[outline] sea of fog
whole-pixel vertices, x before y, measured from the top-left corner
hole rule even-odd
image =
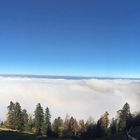
[[[22,108],[26,108],[29,113],[33,114],[35,107],[37,103],[41,103],[44,108],[47,106],[49,107],[53,119],[56,117],[60,116],[64,118],[67,114],[71,115],[79,119],[87,119],[92,116],[95,120],[101,116],[105,111],[108,111],[111,117],[116,115],[116,111],[122,108],[125,102],[129,102],[132,112],[139,111],[140,109],[140,79],[117,79],[109,78],[111,79],[105,78],[83,78],[85,77],[77,78],[72,77],[67,78],[63,77],[47,77],[25,76],[0,76],[0,119],[2,120],[6,117],[7,111],[7,107],[10,101],[16,102],[17,100],[21,104]]]

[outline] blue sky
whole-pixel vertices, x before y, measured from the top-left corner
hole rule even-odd
[[[140,77],[140,54],[139,56],[140,48],[140,27],[139,29],[140,21],[139,14],[140,16],[140,2],[137,0],[116,0],[118,1],[110,0],[23,0],[25,1],[17,0],[5,0],[0,2],[0,73],[5,74],[36,74],[59,75],[88,76],[123,77]]]

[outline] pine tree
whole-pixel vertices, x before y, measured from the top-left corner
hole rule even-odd
[[[59,117],[55,119],[52,125],[52,129],[55,136],[58,137],[62,137],[63,135],[63,119],[62,121],[61,117]]]
[[[109,124],[109,116],[108,118],[109,113],[107,112],[105,112],[103,116],[98,120],[97,125],[97,133],[98,137],[101,137],[107,135],[108,128]]]
[[[68,114],[67,114],[64,121],[63,126],[63,137],[66,137],[64,138],[68,137],[69,133],[68,127],[69,129],[69,123],[70,119]]]
[[[116,121],[113,117],[110,125],[110,133],[112,134],[116,134],[117,132],[117,119]]]
[[[50,112],[48,106],[45,111],[44,120],[42,131],[44,135],[51,136],[51,120],[50,122],[51,117]]]
[[[80,120],[79,123],[79,132],[80,134],[85,132],[86,128],[84,120]]]
[[[28,128],[28,116],[27,111],[28,110],[24,109],[22,111],[22,116],[24,128],[24,130],[27,130]]]
[[[34,132],[35,125],[34,120],[32,116],[33,115],[28,115],[28,121],[26,130],[30,132]]]
[[[69,133],[69,137],[73,137],[77,135],[79,126],[78,125],[77,120],[76,122],[76,118],[75,120],[72,116],[69,121],[68,129]]]
[[[124,131],[127,127],[128,124],[131,119],[130,107],[128,103],[127,103],[123,106],[122,110],[119,110],[118,113],[118,131]]]
[[[15,120],[14,125],[15,129],[18,130],[22,131],[24,127],[22,116],[22,113],[20,104],[17,102],[15,104],[14,114],[15,112],[15,118],[14,122]]]
[[[85,125],[86,129],[87,129],[95,124],[94,119],[90,116],[86,122]]]
[[[11,129],[14,129],[15,113],[14,114],[15,104],[11,101],[9,106],[7,107],[8,111],[8,114],[6,122],[6,126]]]
[[[34,114],[35,118],[35,128],[36,134],[40,135],[41,133],[44,121],[44,115],[43,108],[42,108],[40,103],[38,103],[36,107],[36,109],[34,113],[36,114]]]
[[[24,126],[23,127],[22,113],[20,104],[17,102],[15,104],[11,101],[9,106],[8,107],[8,115],[6,123],[7,121],[7,127],[11,129],[15,129],[21,131],[22,131]]]

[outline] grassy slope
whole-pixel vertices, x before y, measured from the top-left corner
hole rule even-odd
[[[0,140],[60,140],[62,139],[50,138],[40,137],[36,137],[35,135],[27,133],[20,133],[18,132],[5,129],[0,129]],[[66,139],[69,140],[71,139]]]
[[[40,137],[36,137],[35,135],[26,133],[20,133],[18,132],[5,129],[0,129],[0,140],[67,140],[65,139],[50,138]],[[124,133],[121,134],[119,134],[112,136],[108,136],[104,138],[100,139],[97,140],[126,140],[126,134]],[[130,134],[136,138],[138,139],[136,140],[140,140],[140,127],[139,127],[135,129],[134,129],[132,133]],[[66,139],[69,140],[71,139]]]

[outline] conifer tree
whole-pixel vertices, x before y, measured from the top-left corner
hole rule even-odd
[[[14,122],[15,120],[14,124],[14,128],[17,130],[18,130],[22,131],[24,127],[24,126],[23,122],[24,124],[22,117],[22,112],[20,104],[17,102],[15,104],[14,114],[15,112],[15,118]]]
[[[44,115],[43,108],[42,108],[40,103],[37,104],[34,114],[35,118],[34,120],[35,122],[35,128],[36,134],[41,135],[41,133],[44,121]]]
[[[63,119],[62,121],[61,117],[59,117],[55,119],[52,125],[52,129],[54,133],[55,136],[58,137],[62,137],[63,135]]]
[[[51,136],[51,123],[50,118],[51,120],[51,116],[48,106],[45,111],[44,119],[43,128],[42,126],[42,131],[44,135]]]
[[[79,123],[79,133],[84,133],[86,130],[86,128],[84,120],[80,120]]]
[[[22,116],[24,128],[24,130],[27,130],[28,128],[28,118],[29,120],[28,116],[27,111],[28,110],[24,109],[22,111]]]
[[[98,120],[97,125],[97,133],[98,137],[101,137],[107,135],[108,128],[109,124],[109,116],[108,118],[109,113],[107,112],[105,112],[103,116]]]
[[[15,129],[21,131],[23,130],[24,124],[23,126],[22,112],[20,104],[17,102],[15,104],[11,101],[9,106],[8,107],[8,115],[6,123],[7,121],[7,127],[11,129]]]
[[[69,133],[69,137],[72,137],[77,135],[79,127],[77,122],[76,119],[75,120],[72,116],[69,121],[68,129]]]
[[[117,132],[117,120],[113,118],[112,119],[110,126],[110,133],[112,134],[116,134]]]
[[[122,110],[119,110],[118,113],[118,131],[124,131],[127,127],[128,124],[131,119],[130,107],[128,103],[127,103],[123,106]]]
[[[15,113],[14,111],[15,107],[15,104],[11,101],[9,106],[7,107],[8,111],[7,119],[6,122],[6,126],[11,129],[14,129]]]
[[[30,132],[34,132],[35,125],[34,120],[32,116],[33,115],[28,115],[28,122],[26,130]]]

